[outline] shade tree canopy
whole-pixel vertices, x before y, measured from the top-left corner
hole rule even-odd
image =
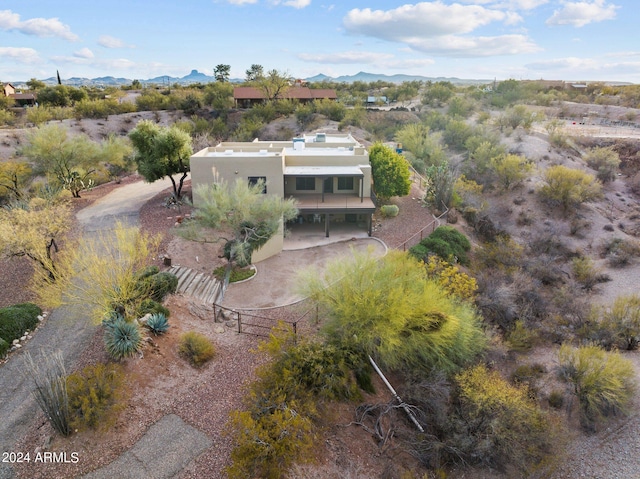
[[[189,134],[177,127],[162,127],[149,120],[141,120],[129,134],[135,151],[134,158],[140,174],[150,183],[169,176],[173,186],[173,194],[176,199],[181,198],[183,184],[190,169],[190,157],[192,153],[191,138]],[[173,175],[181,175],[177,184]]]
[[[410,174],[408,162],[399,154],[392,150],[391,148],[380,143],[376,143],[369,149],[369,155],[372,172],[374,187],[376,194],[382,198],[386,199],[396,196],[405,196],[409,194],[411,186]]]

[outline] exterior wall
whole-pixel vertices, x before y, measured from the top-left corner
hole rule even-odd
[[[201,185],[209,185],[222,182],[234,182],[238,177],[248,182],[250,177],[265,177],[267,184],[267,194],[284,195],[283,160],[281,153],[268,152],[262,155],[259,150],[247,153],[240,157],[233,155],[225,155],[224,150],[218,152],[216,148],[208,148],[191,156],[190,164],[193,192]],[[199,198],[194,194],[194,206],[198,206]]]
[[[275,233],[273,237],[268,241],[258,250],[253,252],[252,257],[252,262],[255,263],[262,261],[283,251],[284,243],[284,232],[282,222],[281,222],[279,230]]]

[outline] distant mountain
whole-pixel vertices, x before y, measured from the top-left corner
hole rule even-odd
[[[348,75],[336,77],[332,77],[322,74],[304,79],[308,82],[325,82],[352,83],[358,81],[368,83],[379,81],[398,83],[413,81],[448,81],[455,84],[486,84],[494,80],[470,79],[461,79],[453,77],[431,77],[399,74],[391,75],[362,72],[352,75]],[[215,81],[215,77],[209,76],[194,69],[189,74],[182,77],[175,77],[164,75],[144,80],[138,79],[142,84],[170,85],[177,84],[186,85],[196,83],[209,83]],[[76,77],[61,80],[64,85],[77,86],[117,86],[128,85],[132,83],[131,79],[106,76],[91,79]],[[49,85],[57,85],[57,77],[51,77],[41,81]],[[243,83],[243,79],[230,79],[231,83]],[[11,82],[16,85],[27,83],[24,81]]]

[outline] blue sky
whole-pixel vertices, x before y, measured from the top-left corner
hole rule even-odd
[[[62,78],[110,76],[145,79],[161,75],[186,76],[193,68],[210,75],[217,64],[229,64],[232,78],[245,78],[245,71],[254,63],[301,79],[322,73],[332,76],[354,74],[360,71],[391,74],[397,73],[477,79],[547,79],[640,82],[640,7],[631,0],[447,0],[416,2],[385,0],[330,1],[322,0],[174,0],[93,2],[85,0],[26,0],[22,2],[6,2],[0,9],[0,82],[53,77],[58,69]]]

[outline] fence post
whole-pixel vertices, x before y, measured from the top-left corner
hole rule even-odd
[[[292,324],[293,328],[294,338],[294,345],[297,344],[297,322],[293,322]]]
[[[238,333],[241,334],[242,332],[241,314],[240,311],[237,311],[238,330]]]

